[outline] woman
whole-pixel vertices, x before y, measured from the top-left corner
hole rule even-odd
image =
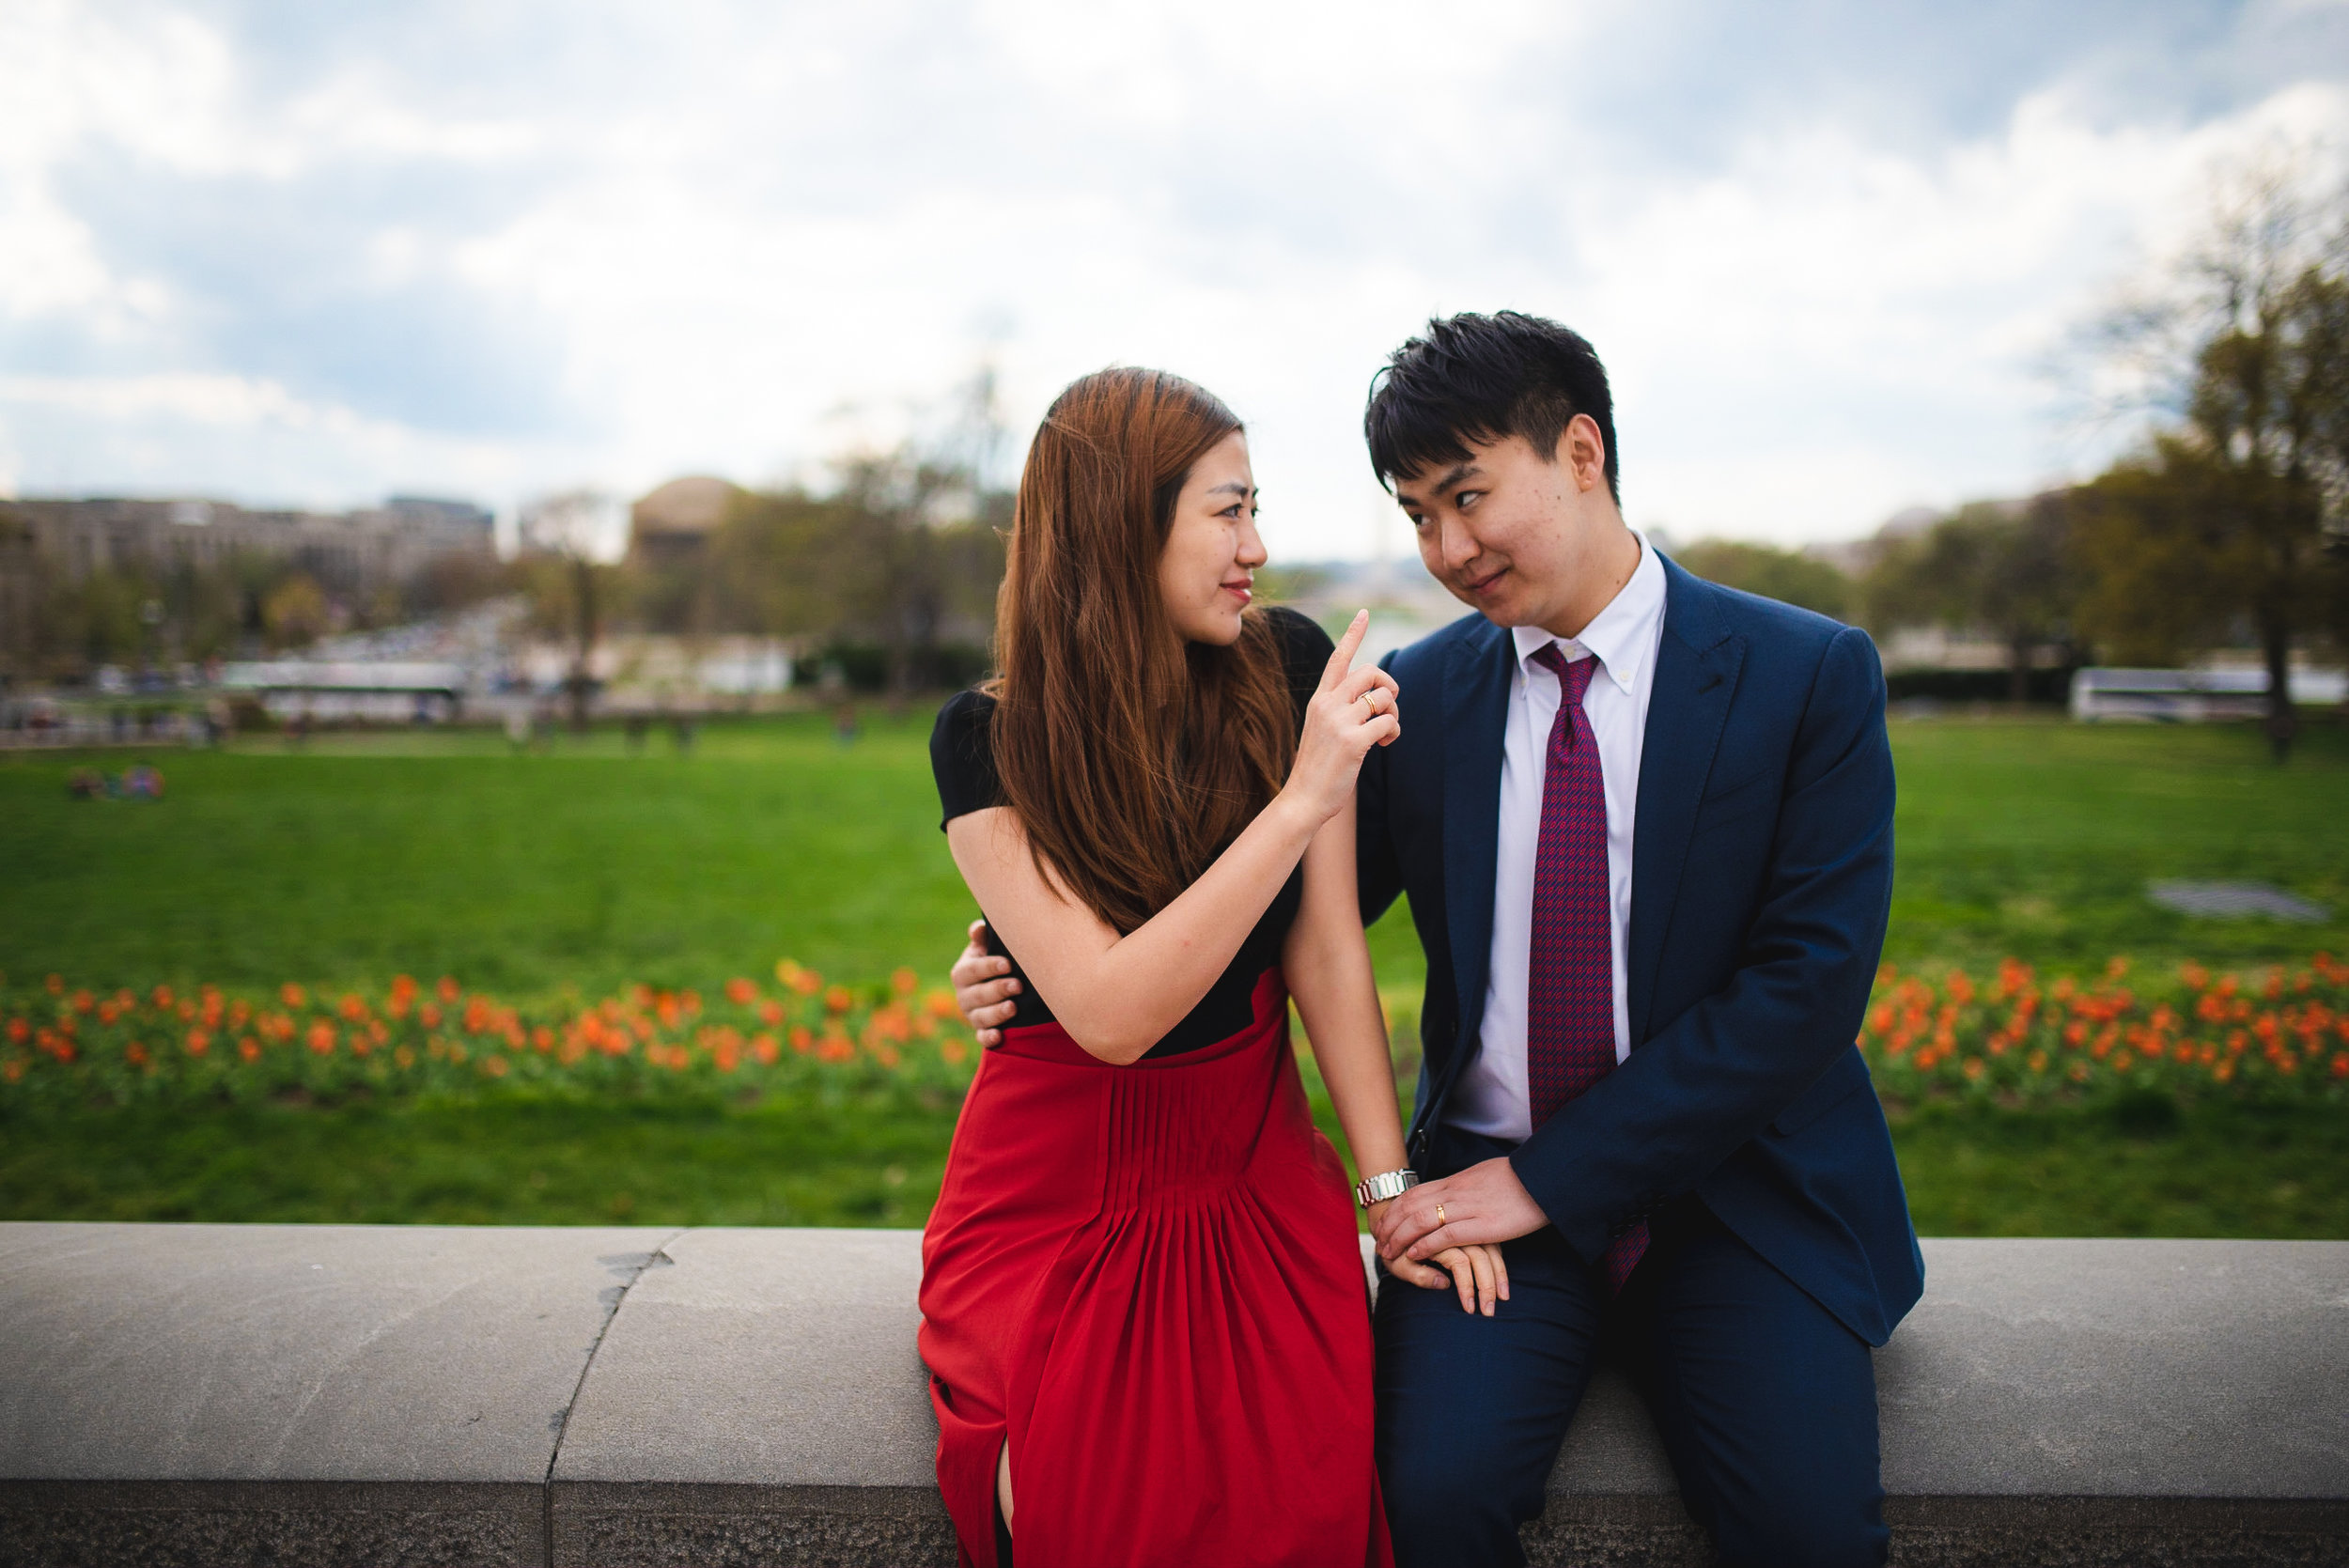
[[[1159,372],[1115,368],[1074,382],[1047,413],[1024,465],[999,608],[1000,678],[941,709],[931,745],[951,851],[1003,950],[1024,976],[1019,1010],[972,1082],[925,1242],[921,1343],[941,1426],[939,1476],[968,1564],[1077,1568],[1143,1564],[1385,1564],[1389,1560],[1372,1456],[1372,1350],[1360,1251],[1340,1161],[1311,1124],[1285,1026],[1293,994],[1360,1168],[1390,1200],[1404,1179],[1401,1132],[1385,1036],[1355,898],[1353,783],[1363,754],[1399,733],[1394,682],[1378,669],[1348,670],[1367,620],[1359,614],[1339,648],[1301,615],[1250,611],[1252,570],[1264,561],[1244,431],[1227,408],[1196,385]],[[1494,1251],[1452,1250],[1403,1276],[1487,1311],[1507,1289]]]

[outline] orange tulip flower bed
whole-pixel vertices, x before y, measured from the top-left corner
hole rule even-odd
[[[2137,974],[2126,958],[2115,958],[2092,981],[2066,975],[2045,981],[2028,965],[2008,957],[1993,977],[1979,982],[1960,969],[1931,976],[1886,968],[1879,974],[1859,1040],[1882,1094],[1907,1103],[1944,1098],[1985,1098],[2000,1104],[2041,1104],[2078,1098],[2101,1089],[2163,1090],[2184,1099],[2227,1096],[2340,1101],[2349,1097],[2349,965],[2318,952],[2304,968],[2271,966],[2248,973],[2218,973],[2193,962],[2168,975]]]
[[[971,1078],[976,1049],[946,990],[918,996],[914,972],[901,969],[886,985],[840,986],[786,959],[777,964],[770,986],[737,976],[710,994],[641,986],[588,1004],[510,1005],[445,976],[428,986],[403,974],[380,993],[316,990],[289,982],[269,996],[236,995],[210,986],[97,994],[55,975],[11,991],[0,976],[0,1097],[20,1102],[60,1097],[82,1103],[465,1092],[493,1085],[570,1087],[585,1092],[646,1093],[674,1087],[873,1087],[888,1082],[959,1095]]]
[[[842,986],[784,959],[770,985],[737,976],[709,994],[639,986],[588,1004],[511,1005],[444,977],[428,986],[401,975],[381,993],[316,990],[289,982],[271,996],[232,995],[211,986],[94,993],[54,974],[30,986],[0,987],[0,1095],[22,1104],[57,1096],[79,1102],[462,1092],[500,1084],[639,1094],[675,1088],[920,1087],[958,1098],[974,1067],[976,1049],[946,990],[921,993],[909,969],[881,985]],[[2191,963],[2170,975],[2140,975],[2116,958],[2096,978],[2043,977],[2011,957],[1983,981],[1962,970],[1880,973],[1858,1040],[1883,1094],[1899,1105],[1953,1099],[2020,1105],[2061,1103],[2112,1089],[2160,1089],[2180,1096],[2349,1100],[2349,965],[2320,952],[2304,967],[2221,974]]]

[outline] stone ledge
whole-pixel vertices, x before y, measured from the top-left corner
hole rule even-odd
[[[0,1225],[0,1309],[10,1333],[0,1377],[0,1563],[947,1564],[955,1547],[929,1474],[934,1433],[913,1343],[919,1237],[911,1232],[28,1225]],[[2349,1243],[1929,1240],[1927,1297],[1878,1358],[1890,1517],[1900,1564],[2349,1562]],[[1706,1561],[1643,1411],[1622,1378],[1603,1373],[1579,1414],[1528,1548],[1534,1560],[1650,1565]]]

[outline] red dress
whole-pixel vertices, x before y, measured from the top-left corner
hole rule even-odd
[[[1277,966],[1257,978],[1248,1027],[1202,1048],[1115,1067],[1089,1055],[1055,1022],[1011,1028],[985,1056],[959,1118],[941,1197],[925,1233],[920,1343],[941,1429],[938,1472],[966,1564],[994,1568],[996,1455],[1008,1437],[1016,1509],[1012,1535],[1018,1568],[1382,1567],[1392,1562],[1373,1459],[1373,1352],[1365,1281],[1343,1165],[1312,1123],[1288,1037],[1286,987]]]

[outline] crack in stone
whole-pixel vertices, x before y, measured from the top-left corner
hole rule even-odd
[[[568,1420],[584,1389],[596,1357],[630,1289],[648,1268],[676,1265],[664,1250],[686,1233],[682,1228],[667,1235],[651,1252],[601,1255],[596,1260],[620,1280],[618,1283],[598,1292],[598,1299],[606,1307],[603,1318],[586,1350],[585,1360],[568,1401],[551,1417],[550,1429],[553,1439],[542,1489],[543,1560],[548,1568],[554,1568],[552,1482]]]

